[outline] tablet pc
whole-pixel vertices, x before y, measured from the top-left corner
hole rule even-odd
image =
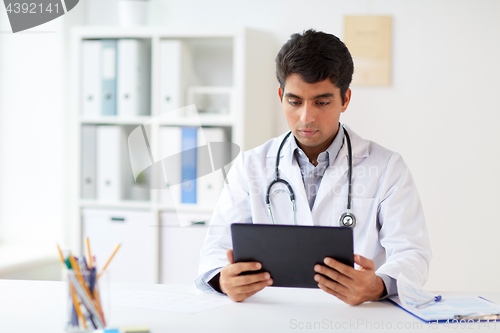
[[[325,257],[330,257],[352,267],[354,266],[353,247],[353,236],[352,229],[347,227],[294,226],[287,225],[251,224],[233,223],[231,228],[234,262],[241,262],[255,261],[262,263],[262,268],[259,272],[268,271],[273,279],[273,286],[286,287],[318,288],[318,284],[314,279],[314,265],[319,264],[324,265],[323,261]],[[254,272],[246,274],[259,273]]]

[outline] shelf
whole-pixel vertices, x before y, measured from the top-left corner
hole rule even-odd
[[[213,207],[205,207],[194,205],[181,205],[175,206],[161,205],[162,204],[158,205],[158,209],[161,211],[175,211],[181,213],[212,213],[213,211]]]
[[[231,116],[225,115],[203,115],[203,114],[198,117],[177,117],[156,122],[160,125],[181,126],[216,126],[234,126],[234,120]]]
[[[194,272],[182,276],[183,281],[193,281],[198,266],[197,259],[214,210],[213,201],[205,201],[208,206],[192,204],[170,204],[158,190],[135,191],[129,187],[130,150],[127,146],[130,134],[139,126],[144,125],[148,141],[138,135],[138,150],[142,149],[137,159],[137,169],[144,170],[152,160],[151,156],[162,156],[162,150],[175,142],[163,136],[169,129],[164,127],[220,127],[229,141],[246,150],[258,146],[274,136],[273,116],[276,100],[275,58],[277,49],[272,35],[266,32],[242,28],[229,28],[216,30],[187,27],[172,28],[147,26],[130,28],[102,26],[72,28],[72,57],[71,61],[72,107],[72,169],[71,222],[67,227],[67,242],[75,254],[84,251],[83,233],[88,231],[92,222],[87,215],[92,214],[104,216],[121,213],[128,216],[148,216],[139,218],[150,228],[141,230],[152,234],[148,244],[136,241],[136,234],[112,235],[134,240],[127,242],[137,255],[150,250],[145,256],[156,264],[146,272],[150,278],[145,282],[169,282],[170,272]],[[140,114],[118,110],[116,115],[102,115],[102,107],[86,108],[82,98],[87,87],[96,87],[102,77],[93,72],[92,85],[87,79],[83,88],[83,77],[82,64],[83,40],[122,39],[141,39],[149,48],[151,58],[147,67],[150,72],[149,106],[140,109]],[[98,189],[99,171],[109,177],[118,175],[124,187],[107,201],[99,200]],[[97,167],[98,156],[109,154],[116,153],[113,158],[105,172]],[[91,199],[82,199],[83,177],[94,179],[94,188],[84,194]],[[102,60],[95,49],[91,54],[90,66],[97,66]],[[181,242],[185,250],[180,253],[168,242],[172,238]],[[111,227],[132,230],[129,224],[114,223]],[[194,104],[200,105],[197,112],[180,109]],[[127,269],[131,264],[120,264],[119,260],[114,263],[114,269],[122,265]],[[108,242],[105,238],[96,242],[95,247]],[[106,138],[106,130],[113,130],[115,134]],[[103,235],[94,230],[92,240]],[[117,149],[109,149],[108,142],[113,142]],[[165,52],[169,45],[178,51]],[[118,198],[135,198],[144,200],[124,200]],[[189,223],[207,221],[205,225]],[[109,228],[110,220],[103,219]],[[116,167],[117,173],[110,172]]]
[[[227,115],[200,115],[198,118],[178,117],[166,120],[159,121],[154,123],[159,125],[180,126],[232,126],[234,122],[233,118]],[[95,124],[118,125],[141,125],[155,118],[148,116],[143,116],[124,118],[113,116],[106,117],[80,117],[80,124]]]
[[[107,208],[132,209],[141,209],[148,210],[152,209],[152,203],[148,201],[127,201],[105,202],[93,200],[80,200],[80,207]]]
[[[83,39],[121,38],[164,38],[168,39],[173,38],[233,38],[243,33],[243,29],[234,29],[231,31],[225,30],[205,29],[202,31],[195,29],[192,30],[184,28],[175,30],[170,28],[150,26],[142,26],[125,28],[117,26],[86,26],[82,27],[75,27],[72,32],[76,38]]]
[[[180,204],[176,206],[165,205],[160,203],[160,204],[147,201],[128,201],[106,202],[94,200],[80,200],[80,207],[105,208],[133,209],[144,209],[149,210],[155,208],[161,211],[174,211],[186,213],[210,213],[213,211],[213,207],[199,206],[198,205]]]
[[[147,116],[125,117],[111,116],[93,117],[89,117],[81,116],[79,121],[83,124],[99,124],[122,125],[140,125],[150,120],[151,120],[151,116]]]

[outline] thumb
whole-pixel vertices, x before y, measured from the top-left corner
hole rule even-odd
[[[227,258],[230,264],[233,264],[234,263],[233,254],[233,250],[231,249],[229,249],[226,254],[227,256]]]
[[[363,268],[366,269],[374,270],[375,268],[374,262],[371,260],[362,256],[355,254],[354,257],[354,262]]]

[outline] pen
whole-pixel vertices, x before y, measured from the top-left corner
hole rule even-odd
[[[436,296],[432,299],[423,303],[416,305],[416,308],[420,308],[433,304],[442,300],[442,296],[441,295],[437,295],[439,296]]]

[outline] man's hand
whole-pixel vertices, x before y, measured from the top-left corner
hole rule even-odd
[[[335,296],[346,303],[352,305],[357,305],[367,301],[377,300],[383,295],[385,288],[383,281],[379,276],[375,275],[375,266],[372,260],[363,257],[358,255],[354,255],[354,262],[361,266],[358,270],[337,261],[331,258],[325,258],[324,262],[328,267],[317,265],[313,268],[318,274],[315,275],[315,279],[322,290]],[[328,279],[324,276],[328,276],[331,280]]]
[[[239,276],[240,273],[247,271],[257,271],[261,269],[261,263],[255,262],[246,262],[234,263],[233,254],[233,250],[227,250],[227,257],[230,263],[221,270],[220,280],[219,281],[222,292],[228,295],[233,301],[240,302],[260,291],[267,286],[271,285],[273,282],[268,272]]]

